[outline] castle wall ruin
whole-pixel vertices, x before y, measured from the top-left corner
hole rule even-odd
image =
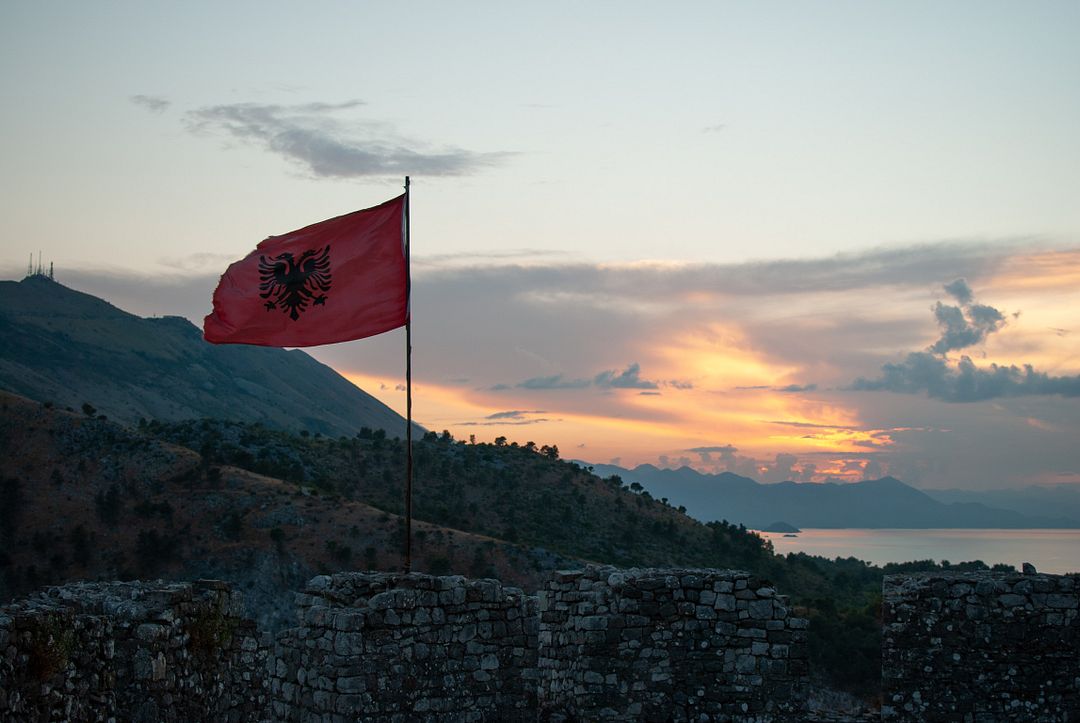
[[[979,572],[886,576],[883,586],[883,721],[1078,721],[1080,715],[1080,575],[1059,575]]]
[[[0,722],[47,721],[414,721],[722,720],[752,722],[869,720],[815,714],[804,709],[807,682],[806,621],[791,614],[786,599],[765,582],[746,573],[723,570],[621,570],[593,566],[581,571],[555,573],[536,598],[496,581],[412,574],[350,573],[315,577],[297,597],[297,624],[273,638],[242,616],[242,596],[221,582],[77,583],[50,589],[0,608]],[[939,573],[885,578],[882,721],[1080,721],[1080,577],[1008,573]]]
[[[0,609],[0,720],[24,723],[31,721],[107,720],[111,718],[139,722],[214,720],[231,722],[257,720],[266,703],[263,687],[266,653],[253,622],[244,618],[242,597],[222,582],[204,581],[193,583],[78,583],[50,589]]]
[[[556,573],[541,592],[539,641],[540,701],[542,716],[557,720],[791,720],[802,709],[807,681],[806,640],[807,620],[789,615],[787,600],[764,581],[743,572],[724,570],[617,570],[610,568],[590,568],[576,572]]]
[[[270,671],[271,717],[275,721],[354,720],[391,720],[403,714],[408,720],[501,721],[535,720],[537,635],[536,599],[493,579],[471,580],[459,576],[439,577],[421,574],[345,573],[316,577],[297,598],[300,624],[279,634],[274,647],[275,667]]]

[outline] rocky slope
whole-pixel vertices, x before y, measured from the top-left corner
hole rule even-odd
[[[283,429],[352,435],[364,427],[386,430],[391,436],[404,436],[405,420],[399,415],[302,351],[235,345],[214,345],[204,342],[199,329],[181,317],[143,318],[124,312],[103,300],[66,287],[45,277],[33,276],[18,282],[0,280],[0,388],[37,400],[79,410],[85,402],[109,418],[134,426],[139,419],[174,420],[209,417],[255,421]]]

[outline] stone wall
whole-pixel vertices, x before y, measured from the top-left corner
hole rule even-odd
[[[260,650],[253,621],[242,619],[242,599],[221,582],[203,581],[192,583],[83,583],[50,589],[0,609],[0,721],[124,720],[153,722],[206,720],[225,721],[258,720],[266,701],[263,692],[265,649]]]
[[[621,570],[591,566],[583,571],[555,573],[536,599],[496,581],[412,574],[352,573],[316,577],[297,598],[299,625],[280,634],[272,646],[242,614],[242,597],[221,582],[79,583],[48,590],[0,609],[0,722],[81,720],[170,721],[392,721],[727,720],[748,722],[826,720],[805,710],[807,621],[790,616],[785,598],[748,573],[716,570]],[[937,573],[884,579],[883,721],[1080,721],[1080,577],[1005,573]]]
[[[883,587],[883,721],[1080,721],[1080,575],[1053,576],[1048,574],[985,573],[938,573],[916,576],[886,576]]]
[[[764,721],[799,720],[807,677],[806,642],[807,621],[789,616],[786,598],[762,581],[742,572],[718,570],[625,570],[591,567],[583,571],[556,573],[540,594],[539,666],[541,719],[558,720],[719,720]]]
[[[272,718],[279,721],[338,720],[395,720],[500,721],[535,720],[536,678],[536,600],[495,580],[469,580],[462,577],[436,577],[422,574],[346,573],[315,577],[297,598],[300,626],[279,633],[275,647],[276,663],[271,676]]]

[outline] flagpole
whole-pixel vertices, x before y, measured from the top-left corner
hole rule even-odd
[[[406,442],[405,524],[404,571],[407,573],[411,571],[412,484],[413,478],[412,423],[411,355],[412,351],[411,334],[411,270],[410,247],[410,177],[405,176],[404,227],[404,240],[406,267],[406,296],[407,306],[406,329],[406,403],[407,417]]]

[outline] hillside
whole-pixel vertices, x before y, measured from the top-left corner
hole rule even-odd
[[[601,475],[617,474],[627,482],[639,484],[655,497],[668,499],[672,504],[685,506],[689,514],[701,520],[725,519],[758,530],[779,521],[803,528],[1080,528],[1080,520],[1063,516],[1061,511],[1054,515],[1038,516],[969,501],[945,503],[892,477],[845,484],[784,482],[776,484],[761,484],[749,478],[730,473],[704,474],[687,467],[673,470],[641,465],[632,470],[610,465],[595,465],[594,470]]]
[[[293,591],[314,573],[353,569],[400,570],[403,443],[368,428],[351,437],[287,432],[259,424],[214,420],[142,423],[137,428],[0,393],[0,446],[11,451],[0,459],[0,600],[19,595],[42,585],[80,579],[219,577],[243,588],[255,615],[270,628],[285,625]],[[464,443],[429,432],[415,443],[414,569],[431,573],[498,577],[533,591],[555,569],[580,566],[584,560],[629,566],[743,568],[778,585],[811,620],[810,655],[828,683],[867,696],[876,689],[880,632],[878,610],[882,574],[897,569],[935,569],[932,563],[877,568],[853,559],[830,561],[801,554],[776,556],[766,540],[724,521],[704,524],[644,492],[637,494],[616,478],[602,479],[576,464],[559,460],[554,448]]]
[[[0,457],[0,599],[9,599],[45,585],[79,579],[192,578],[214,577],[232,580],[243,587],[253,613],[269,628],[279,627],[291,613],[291,593],[316,573],[350,569],[399,569],[403,522],[399,516],[367,504],[234,467],[214,465],[197,452],[119,426],[107,420],[75,414],[0,392],[0,447],[9,452]],[[475,575],[495,575],[520,585],[534,585],[542,571],[577,563],[540,550],[529,550],[483,536],[419,522],[414,524],[416,569],[444,573],[452,569]]]
[[[77,410],[86,402],[107,417],[133,426],[140,419],[177,420],[208,417],[254,421],[283,429],[352,435],[364,427],[387,430],[392,436],[404,436],[405,422],[402,417],[302,351],[205,343],[198,328],[181,317],[141,318],[121,310],[100,299],[68,288],[39,275],[19,281],[0,281],[0,336],[5,340],[0,355],[0,389]]]

